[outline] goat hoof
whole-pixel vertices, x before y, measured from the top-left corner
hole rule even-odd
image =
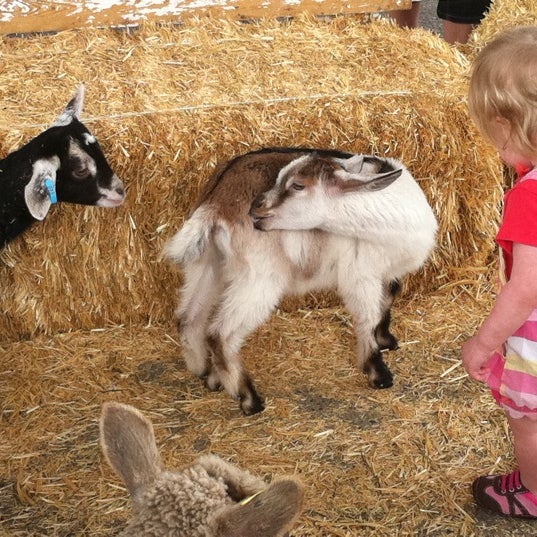
[[[376,389],[385,389],[393,386],[393,376],[390,370],[382,359],[380,352],[378,352],[373,361],[374,362],[363,368],[365,374],[368,376],[370,386]]]
[[[247,396],[241,397],[240,404],[241,409],[244,415],[247,416],[253,415],[262,412],[265,408],[264,401],[259,395],[255,394],[251,394]]]
[[[373,382],[373,387],[376,389],[384,389],[389,388],[393,386],[393,379],[390,374],[390,376],[385,378],[379,379],[375,379]]]
[[[382,364],[378,365],[376,370],[374,371],[374,375],[370,377],[370,382],[373,388],[378,389],[384,389],[389,388],[393,386],[393,376],[391,372],[383,362]]]
[[[208,375],[203,379],[205,387],[210,391],[221,391],[223,387],[222,386],[219,379],[214,375]]]

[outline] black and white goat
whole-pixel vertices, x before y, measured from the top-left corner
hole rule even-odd
[[[358,341],[358,364],[367,375],[371,386],[384,389],[393,385],[393,378],[381,355],[381,349],[397,349],[397,340],[389,331],[391,305],[399,289],[399,279],[421,267],[434,247],[437,222],[423,192],[407,169],[397,160],[325,150],[279,148],[262,150],[241,156],[218,166],[202,194],[192,215],[165,247],[164,256],[182,265],[185,279],[176,313],[187,365],[190,371],[205,379],[210,390],[223,386],[240,404],[245,415],[263,411],[264,405],[238,355],[245,338],[268,318],[283,296],[323,289],[336,289],[353,318]]]
[[[14,239],[37,221],[44,220],[52,204],[59,202],[66,202],[104,207],[116,207],[122,204],[125,198],[125,191],[122,183],[111,169],[96,139],[79,119],[84,99],[84,87],[80,86],[76,94],[50,128],[40,134],[18,150],[11,153],[0,162],[0,249]]]

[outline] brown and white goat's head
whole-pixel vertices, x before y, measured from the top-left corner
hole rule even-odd
[[[80,120],[84,97],[84,86],[81,86],[51,127],[32,140],[25,149],[29,155],[37,154],[39,158],[32,162],[32,175],[25,187],[24,194],[26,205],[31,215],[38,220],[43,220],[52,205],[57,202],[65,202],[111,208],[121,205],[125,198],[125,190],[122,182],[112,170],[95,137]]]
[[[297,230],[308,230],[321,227],[327,214],[334,210],[334,200],[350,194],[371,192],[381,190],[389,186],[401,175],[403,170],[394,166],[391,161],[373,156],[356,154],[347,159],[322,156],[314,152],[299,157],[280,170],[274,186],[269,190],[259,195],[252,204],[250,212],[256,229],[267,231],[276,229]]]

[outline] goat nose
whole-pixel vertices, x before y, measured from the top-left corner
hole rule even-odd
[[[115,187],[115,192],[122,196],[126,195],[125,194],[125,189],[122,187],[117,187],[116,189]]]

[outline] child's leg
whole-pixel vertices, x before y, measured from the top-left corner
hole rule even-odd
[[[521,478],[523,485],[537,496],[537,462],[536,458],[537,450],[537,421],[526,417],[518,419],[508,417],[509,424],[513,433],[514,443],[514,451],[520,471]]]
[[[526,417],[518,419],[507,417],[513,433],[515,454],[519,468],[511,473],[503,475],[481,476],[473,482],[473,495],[478,504],[504,516],[509,516],[533,519],[537,519],[537,465],[535,461],[535,453],[537,453],[537,420],[531,420]]]

